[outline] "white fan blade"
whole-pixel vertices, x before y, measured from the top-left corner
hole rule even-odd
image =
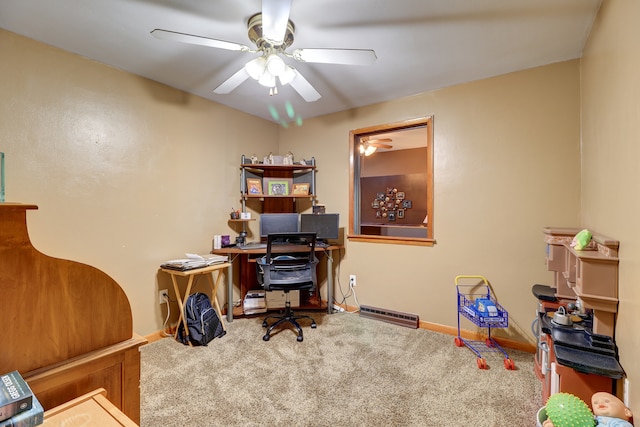
[[[374,63],[377,58],[374,50],[356,49],[335,49],[313,48],[311,49],[295,49],[292,54],[293,58],[301,62],[324,63],[352,65],[370,65]]]
[[[321,96],[313,87],[298,71],[294,69],[296,75],[293,79],[289,84],[305,101],[309,102],[313,102],[321,98]]]
[[[275,45],[279,45],[283,43],[287,28],[288,21],[289,19],[292,0],[262,0],[262,33],[263,37],[271,42]]]
[[[175,41],[185,43],[205,46],[235,51],[252,51],[249,47],[245,45],[225,41],[187,34],[161,29],[154,29],[151,33],[157,39]]]
[[[248,73],[244,67],[243,67],[228,79],[213,90],[214,93],[221,94],[228,94],[250,77]]]
[[[388,149],[392,149],[393,147],[392,145],[376,142],[374,141],[376,140],[373,140],[367,143],[367,144],[375,147]]]

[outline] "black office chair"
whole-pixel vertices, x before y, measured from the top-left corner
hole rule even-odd
[[[263,337],[263,341],[268,341],[273,330],[285,322],[291,323],[296,329],[298,342],[303,341],[303,332],[297,320],[304,319],[311,320],[311,328],[316,328],[317,324],[312,317],[304,315],[297,316],[292,312],[289,291],[294,290],[310,290],[315,288],[317,284],[316,267],[318,261],[315,256],[316,233],[300,232],[296,233],[285,233],[269,234],[267,238],[267,251],[265,256],[257,260],[258,281],[263,287],[265,291],[283,291],[285,295],[285,307],[283,315],[270,315],[264,319],[262,326],[268,329]],[[278,320],[269,326],[270,319]]]

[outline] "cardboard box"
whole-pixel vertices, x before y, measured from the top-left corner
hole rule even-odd
[[[281,308],[285,308],[285,295],[284,291],[266,291],[266,303],[268,309]],[[289,292],[289,296],[291,304],[291,307],[300,307],[300,290],[293,290]]]

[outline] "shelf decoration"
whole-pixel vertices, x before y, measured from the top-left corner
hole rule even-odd
[[[309,183],[294,183],[292,189],[292,195],[308,195],[309,193]]]
[[[378,192],[375,199],[371,203],[372,208],[376,210],[376,218],[385,219],[390,222],[405,218],[405,210],[412,208],[412,201],[406,198],[405,192],[400,191],[396,188],[390,188],[388,187],[385,192]]]
[[[247,178],[247,193],[250,195],[261,195],[263,194],[262,185],[261,179],[257,178]]]
[[[292,184],[291,179],[280,179],[264,178],[266,189],[269,196],[285,196],[289,195],[290,189]]]

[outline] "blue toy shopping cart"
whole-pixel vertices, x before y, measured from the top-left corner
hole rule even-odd
[[[491,294],[489,284],[485,276],[475,275],[460,275],[455,278],[457,297],[458,334],[454,341],[457,347],[467,346],[477,357],[476,361],[479,369],[484,369],[488,367],[482,353],[501,353],[504,357],[504,367],[508,370],[515,370],[515,365],[506,352],[491,336],[491,328],[508,328],[508,313],[495,299]],[[460,331],[460,314],[479,327],[487,328],[487,338],[483,340],[473,340],[462,338]]]

